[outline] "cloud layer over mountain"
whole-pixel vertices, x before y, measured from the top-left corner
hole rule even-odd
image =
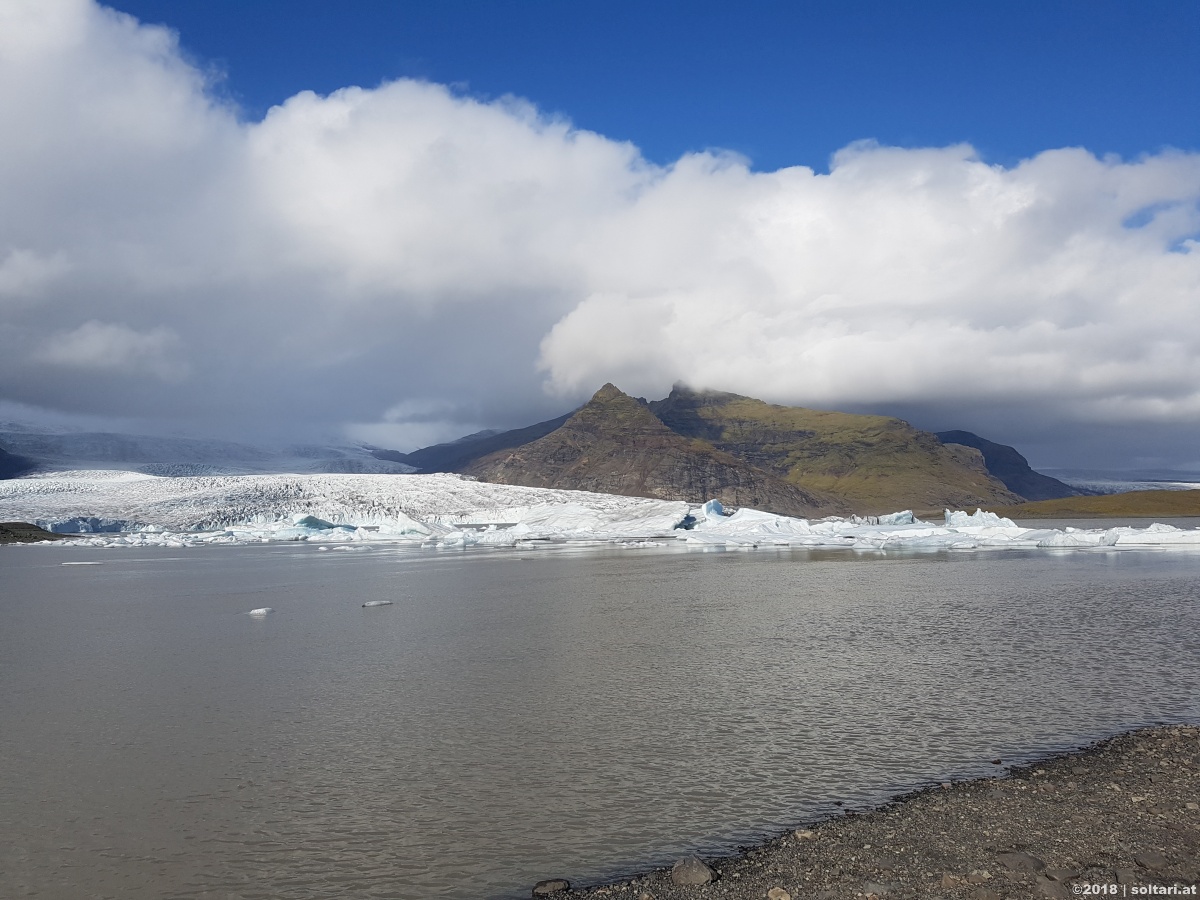
[[[994,420],[1050,447],[1059,428],[1131,427],[1152,441],[1179,438],[1170,460],[1185,463],[1200,422],[1200,155],[1163,150],[1134,161],[1096,158],[1082,149],[1048,150],[1009,169],[985,163],[967,146],[905,150],[863,142],[840,151],[825,174],[801,167],[756,173],[740,158],[701,152],[661,168],[644,161],[636,147],[584,131],[514,98],[485,101],[411,79],[289,99],[258,122],[244,121],[180,53],[173,34],[83,0],[9,0],[0,14],[0,398],[30,407],[235,429],[267,423],[341,427],[388,445],[414,445],[487,425],[520,424],[562,412],[608,380],[630,392],[662,396],[676,380],[797,404],[911,412],[930,427],[984,428]]]

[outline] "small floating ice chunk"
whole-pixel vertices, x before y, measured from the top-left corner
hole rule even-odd
[[[393,605],[393,601],[387,600],[373,600],[362,603],[363,608]]]
[[[87,566],[102,565],[102,561],[69,561],[61,563],[62,566]]]
[[[276,612],[272,607],[263,607],[250,610],[247,614],[253,617],[264,617],[267,615]]]

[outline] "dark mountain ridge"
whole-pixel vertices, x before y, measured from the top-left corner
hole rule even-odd
[[[38,467],[35,461],[20,455],[11,453],[0,446],[0,479],[16,478],[34,471]]]
[[[1073,487],[1059,480],[1037,472],[1030,467],[1026,458],[1013,447],[992,442],[968,431],[954,430],[936,433],[936,437],[944,444],[954,444],[975,448],[981,452],[989,472],[1005,484],[1009,490],[1028,501],[1050,500],[1082,495],[1088,493]]]
[[[992,472],[983,450],[963,440],[946,442],[899,419],[781,406],[734,394],[675,387],[667,398],[650,402],[630,397],[611,384],[601,389],[585,406],[555,419],[507,432],[483,433],[393,457],[424,472],[453,471],[497,482],[701,501],[715,497],[730,506],[749,506],[794,515],[845,513],[876,514],[907,508],[919,510],[1010,505],[1026,499]],[[1045,486],[1015,450],[987,441],[989,454],[1005,472],[1021,470],[1016,460],[991,448],[1011,451],[1033,477],[1013,484]]]
[[[817,516],[848,512],[850,507],[840,498],[808,490],[777,477],[708,444],[675,433],[654,416],[646,402],[630,397],[608,383],[559,427],[526,444],[500,450],[472,461],[462,471],[486,481],[539,487],[577,489],[625,495],[687,500],[696,504],[714,498],[730,506],[748,506],[796,516]]]
[[[484,431],[449,442],[430,446],[403,455],[392,451],[373,451],[373,455],[381,459],[388,459],[416,467],[419,472],[462,472],[476,460],[495,452],[522,446],[537,440],[561,427],[573,415],[574,411],[553,419],[522,428],[503,432]]]

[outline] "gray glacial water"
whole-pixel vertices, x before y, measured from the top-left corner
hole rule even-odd
[[[1080,745],[1136,724],[1200,720],[1200,556],[1159,552],[866,555],[802,552],[700,553],[683,550],[341,551],[277,545],[159,551],[0,547],[0,896],[151,898],[516,898],[546,876],[591,883],[668,862],[686,852],[717,853],[844,808],[866,805],[934,780],[993,773],[992,757],[1014,761]]]

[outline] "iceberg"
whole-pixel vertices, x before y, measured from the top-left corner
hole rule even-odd
[[[35,524],[39,527],[56,534],[88,534],[117,533],[129,530],[130,524],[126,520],[89,516],[77,516],[60,519],[39,519]]]
[[[968,514],[962,511],[953,511],[946,509],[945,514],[945,525],[953,527],[960,527],[983,526],[1013,528],[1017,527],[1012,520],[978,509],[972,514]]]
[[[336,528],[334,524],[318,518],[312,515],[296,514],[292,516],[292,523],[299,528],[313,529],[318,530],[328,530]]]

